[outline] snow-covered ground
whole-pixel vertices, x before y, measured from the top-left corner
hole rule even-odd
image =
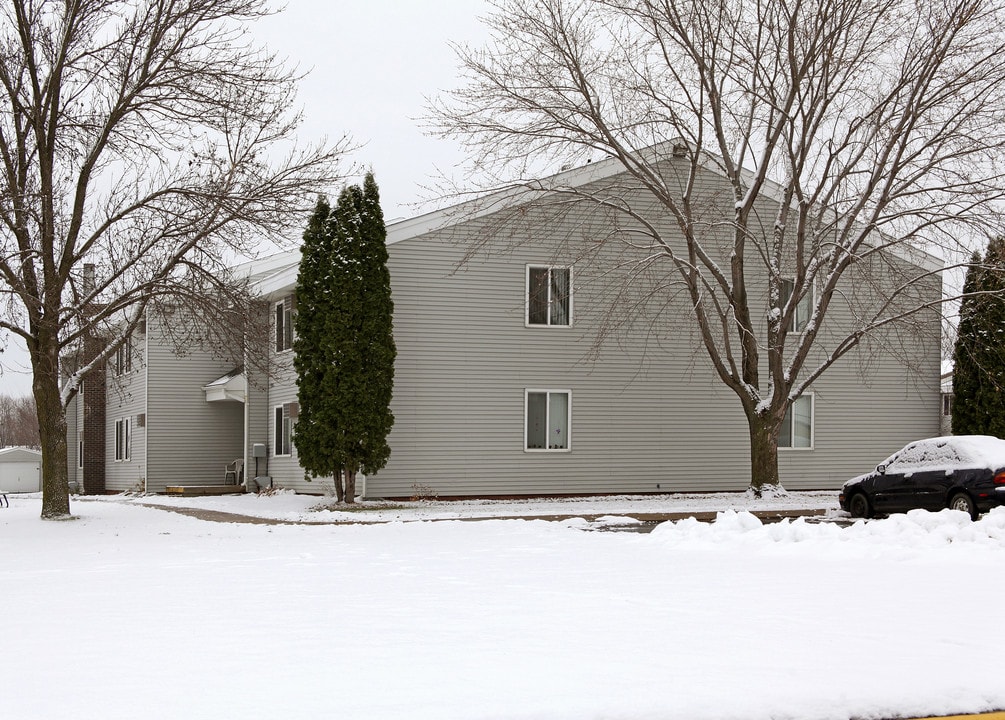
[[[794,510],[838,510],[836,491],[794,492],[771,497],[757,498],[745,493],[667,494],[504,500],[373,502],[358,503],[355,507],[341,505],[334,509],[333,499],[280,491],[274,495],[249,494],[241,496],[199,497],[141,496],[118,498],[127,502],[174,507],[207,509],[292,522],[351,523],[502,517],[546,517],[576,515],[593,516],[603,515],[622,516],[665,514],[687,512],[715,512],[728,509],[749,511]]]
[[[75,501],[73,522],[41,522],[39,498],[12,496],[10,509],[0,509],[0,608],[0,718],[409,718],[566,718],[723,720],[884,718],[1005,708],[1005,680],[1000,669],[1005,633],[999,609],[1005,590],[1005,509],[972,523],[960,512],[914,513],[844,527],[796,521],[764,525],[746,511],[725,511],[713,525],[687,520],[660,525],[651,534],[583,532],[586,521],[510,520],[262,525],[211,522],[139,505],[153,498]],[[268,497],[154,501],[286,519],[319,516],[306,510],[318,499],[284,494]],[[417,509],[352,512],[353,517],[397,511],[403,520],[417,517]]]

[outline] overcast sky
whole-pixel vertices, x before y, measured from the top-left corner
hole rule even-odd
[[[449,42],[483,43],[487,35],[478,18],[490,9],[483,0],[426,0],[417,3],[398,0],[369,0],[363,3],[330,3],[323,0],[290,0],[287,9],[258,27],[267,45],[311,73],[300,85],[300,99],[306,113],[301,135],[306,139],[326,135],[333,140],[348,132],[361,147],[352,158],[374,170],[381,192],[382,205],[387,220],[414,215],[418,211],[413,205],[429,196],[422,188],[440,171],[448,173],[463,158],[458,146],[429,136],[422,126],[426,98],[457,85],[457,60]]]
[[[332,3],[327,0],[289,0],[285,11],[255,26],[252,31],[268,46],[310,75],[300,83],[299,103],[305,112],[301,138],[312,141],[327,135],[332,141],[348,133],[360,147],[350,159],[373,170],[381,190],[382,205],[387,221],[413,215],[420,209],[414,205],[430,198],[427,187],[440,171],[448,175],[464,157],[457,145],[427,136],[420,121],[427,98],[456,85],[457,61],[449,41],[481,45],[488,36],[478,19],[489,10],[484,0],[425,0],[413,3],[400,0],[369,0],[357,3]],[[19,395],[31,393],[26,352],[10,337],[0,358],[0,394]]]

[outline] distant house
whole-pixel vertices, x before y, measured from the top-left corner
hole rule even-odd
[[[586,202],[570,210],[567,203],[520,205],[518,200],[473,213],[455,207],[392,224],[387,232],[397,352],[390,459],[385,469],[365,480],[365,497],[401,497],[434,493],[440,497],[741,490],[749,484],[749,432],[735,396],[721,385],[689,329],[687,301],[670,291],[648,303],[622,245],[597,243],[612,230],[610,215]],[[795,404],[783,430],[779,460],[782,483],[790,489],[831,489],[910,440],[939,432],[939,326],[932,315],[932,339],[907,366],[891,354],[851,355],[834,366]],[[270,427],[268,473],[275,485],[316,493],[319,483],[306,481],[293,441],[298,413],[290,326],[295,307],[296,262],[259,285],[273,321],[273,364],[280,370],[268,385],[266,404]],[[612,160],[560,174],[555,185],[619,182],[626,200],[647,203]],[[710,170],[698,179],[707,185],[710,204],[727,202],[722,180]],[[889,260],[939,269],[935,259],[919,254]],[[625,317],[608,315],[612,293],[624,291]],[[926,291],[936,300],[942,291],[936,278]],[[651,207],[652,222],[669,223]],[[837,324],[845,319],[833,305],[831,316]],[[473,251],[475,239],[486,243]]]
[[[41,468],[42,454],[37,450],[19,447],[0,448],[0,491],[8,493],[27,492],[37,492],[41,490]]]

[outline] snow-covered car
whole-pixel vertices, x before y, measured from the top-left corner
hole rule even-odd
[[[988,436],[952,436],[927,439],[912,442],[882,462],[874,471],[845,482],[839,497],[841,508],[855,517],[868,518],[874,515],[918,509],[940,510],[948,507],[966,512],[974,519],[994,506],[1005,505],[1005,440]]]

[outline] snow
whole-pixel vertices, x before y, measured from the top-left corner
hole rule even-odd
[[[890,472],[901,472],[919,469],[938,471],[945,471],[948,475],[961,468],[987,468],[993,470],[1005,469],[1005,440],[990,436],[968,436],[963,435],[930,438],[913,442],[880,463]],[[868,474],[851,479],[843,484],[846,488],[867,478]],[[910,477],[912,473],[908,472],[904,475]]]
[[[733,495],[510,503],[411,503],[351,513],[309,512],[312,497],[281,495],[190,499],[112,497],[73,503],[74,521],[41,522],[38,496],[10,496],[11,508],[0,510],[4,557],[0,570],[4,623],[0,669],[4,682],[3,717],[15,718],[428,718],[821,719],[876,718],[1005,709],[1005,684],[995,671],[1005,639],[994,610],[1005,580],[1005,508],[972,523],[957,511],[911,513],[847,526],[798,520],[765,525],[747,511],[752,506],[826,505],[834,514],[834,494],[797,494],[767,501]],[[589,526],[623,523],[626,508],[641,512],[717,503],[737,506],[709,524],[687,519],[658,526],[652,533],[584,532]],[[326,520],[324,525],[246,524],[205,521],[141,504],[151,502],[290,519]],[[466,512],[598,515],[598,522],[492,519],[475,522],[423,519]]]

